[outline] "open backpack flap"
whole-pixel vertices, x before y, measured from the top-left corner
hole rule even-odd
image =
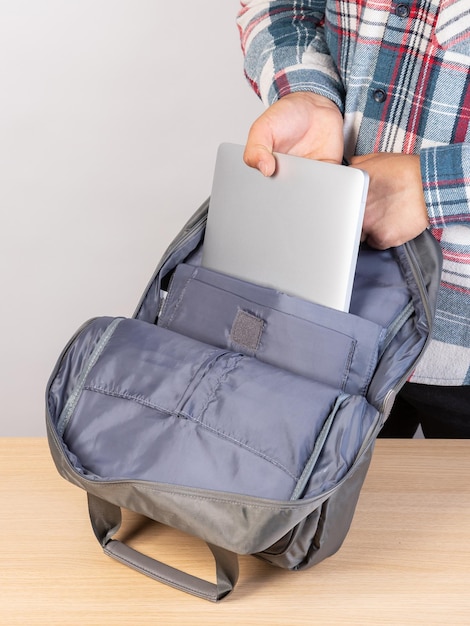
[[[52,373],[47,390],[47,428],[51,452],[60,475],[87,491],[92,528],[106,553],[150,576],[188,592],[215,601],[230,593],[238,577],[237,554],[253,554],[285,569],[304,569],[335,553],[346,536],[371,457],[374,441],[392,406],[396,394],[414,368],[429,338],[442,266],[440,248],[429,232],[398,248],[378,252],[364,246],[359,255],[350,313],[344,313],[204,269],[200,264],[208,203],[200,208],[166,251],[132,319],[99,317],[86,323],[69,342]],[[121,524],[121,506],[201,538],[210,546],[216,560],[217,583],[206,582],[155,560],[112,538]]]

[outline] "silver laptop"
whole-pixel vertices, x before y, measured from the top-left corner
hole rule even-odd
[[[286,155],[276,154],[277,167],[274,177],[267,178],[243,162],[244,146],[224,143],[218,149],[203,250],[202,265],[207,268],[343,311],[348,312],[358,252],[368,183],[367,174],[357,169]]]

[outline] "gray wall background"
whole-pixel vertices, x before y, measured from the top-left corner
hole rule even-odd
[[[244,143],[250,124],[263,109],[243,78],[242,60],[235,20],[239,0],[204,0],[173,3],[157,0],[0,0],[0,183],[1,385],[0,436],[40,436],[44,434],[44,389],[50,373],[66,341],[85,320],[96,315],[131,315],[165,247],[210,191],[216,148],[221,141]]]

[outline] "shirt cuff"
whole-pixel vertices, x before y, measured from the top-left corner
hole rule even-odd
[[[325,73],[315,70],[296,68],[289,68],[280,71],[273,77],[269,80],[269,88],[263,91],[261,80],[261,99],[269,106],[287,94],[298,92],[311,92],[326,97],[335,103],[343,114],[344,112],[344,97],[342,85]]]

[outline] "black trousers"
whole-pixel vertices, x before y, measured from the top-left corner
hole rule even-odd
[[[398,395],[392,411],[379,436],[379,437],[402,438],[413,438],[420,424],[425,438],[470,438],[470,386],[449,387],[428,385],[412,383],[406,383]]]

